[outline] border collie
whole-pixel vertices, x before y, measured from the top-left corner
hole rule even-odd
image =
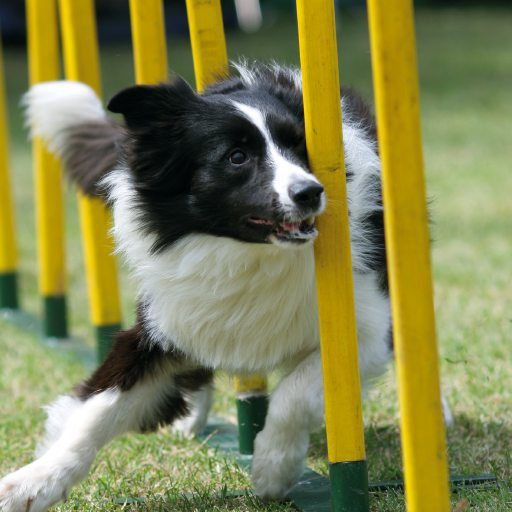
[[[50,149],[62,158],[71,177],[87,194],[103,196],[112,208],[117,249],[127,260],[138,282],[138,319],[131,329],[119,332],[107,360],[86,381],[47,407],[46,436],[37,450],[37,460],[0,480],[0,510],[39,512],[66,498],[71,487],[85,477],[98,450],[115,436],[130,430],[146,432],[177,421],[181,429],[197,433],[205,424],[211,399],[213,371],[218,369],[231,373],[270,372],[281,367],[286,375],[271,395],[266,424],[256,438],[252,474],[256,494],[266,499],[282,499],[302,474],[310,433],[323,423],[323,398],[312,241],[318,236],[313,219],[329,204],[321,184],[307,166],[300,71],[276,65],[241,64],[231,77],[220,80],[198,96],[184,80],[152,86],[132,86],[112,97],[107,109],[124,116],[123,124],[109,120],[94,91],[80,83],[66,81],[37,84],[26,95],[27,120],[33,135],[44,138]],[[363,387],[384,372],[392,350],[390,310],[387,283],[379,162],[374,121],[369,109],[352,91],[341,91],[360,369]]]

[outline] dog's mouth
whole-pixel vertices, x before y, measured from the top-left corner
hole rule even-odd
[[[302,244],[314,240],[318,234],[315,224],[315,217],[312,216],[305,219],[292,222],[281,222],[254,216],[247,218],[247,222],[251,227],[260,228],[268,232],[266,239],[267,243],[287,243]]]

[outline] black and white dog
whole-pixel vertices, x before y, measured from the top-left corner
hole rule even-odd
[[[97,96],[87,86],[72,81],[36,84],[26,96],[27,116],[33,134],[43,138],[51,150],[62,157],[71,176],[87,193],[105,196],[113,211],[117,246],[130,265],[139,283],[138,321],[130,330],[120,332],[106,361],[72,393],[58,398],[48,409],[45,440],[40,444],[35,461],[0,480],[0,510],[40,512],[66,497],[71,487],[85,477],[98,450],[115,436],[130,430],[145,432],[175,422],[186,432],[196,432],[204,426],[211,401],[213,371],[218,369],[233,373],[268,372],[281,367],[287,374],[272,394],[264,430],[256,438],[252,475],[257,494],[266,498],[282,498],[301,475],[310,432],[320,427],[323,420],[322,384],[312,243],[317,234],[313,220],[328,204],[321,183],[309,171],[304,136],[304,121],[300,72],[275,65],[238,65],[237,72],[198,95],[182,80],[155,86],[134,86],[120,92],[108,103],[109,110],[124,115],[124,125],[108,119]],[[392,350],[390,309],[388,296],[379,164],[372,113],[356,95],[347,91],[342,98],[343,120],[361,378],[364,386],[384,371]]]

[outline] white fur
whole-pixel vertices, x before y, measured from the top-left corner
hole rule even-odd
[[[366,250],[369,245],[368,234],[365,230],[365,218],[372,212],[381,210],[380,201],[380,194],[375,185],[375,177],[380,177],[380,161],[377,154],[375,144],[363,129],[353,124],[347,115],[347,120],[343,122],[344,154],[346,167],[353,171],[353,177],[347,184],[348,205],[351,217],[350,222],[352,257],[353,269],[363,272],[368,271],[370,260]]]
[[[381,376],[390,360],[391,352],[388,344],[391,324],[389,305],[389,299],[382,291],[379,286],[377,277],[375,273],[360,274],[356,272],[354,276],[354,298],[356,311],[359,364],[362,388],[367,389],[374,380]]]
[[[278,196],[284,210],[295,207],[295,203],[290,196],[289,190],[291,185],[295,182],[310,182],[319,184],[318,179],[298,165],[286,159],[281,153],[272,139],[264,118],[262,113],[256,108],[237,102],[233,102],[237,109],[245,115],[260,131],[266,142],[268,154],[274,173],[274,177],[272,185]],[[323,194],[321,211],[325,205],[325,197]]]
[[[54,409],[55,417],[48,420],[51,427],[49,434],[52,439],[45,443],[46,449],[41,457],[30,464],[7,476],[0,481],[0,511],[5,512],[42,512],[55,503],[66,498],[69,489],[86,475],[98,449],[118,432],[123,417],[130,414],[130,409],[119,408],[118,416],[113,423],[106,413],[119,406],[120,392],[113,390],[109,390],[98,394],[78,406],[78,399],[62,397],[57,402]],[[65,413],[64,402],[69,406],[68,416]],[[58,421],[62,421],[60,433],[56,427]]]
[[[67,135],[66,131],[75,126],[85,123],[104,120],[106,115],[100,100],[90,87],[80,82],[70,81],[55,81],[51,82],[43,82],[32,86],[22,99],[25,107],[26,124],[29,128],[32,137],[36,136],[41,137],[51,151],[60,156],[66,147]]]
[[[317,349],[283,379],[272,394],[264,429],[256,436],[252,470],[252,477],[256,493],[263,498],[274,499],[283,498],[303,472],[303,466],[308,449],[310,432],[321,427],[323,420],[323,385],[320,353]]]
[[[66,422],[78,412],[82,407],[83,403],[76,397],[68,395],[62,395],[52,403],[44,407],[47,417],[45,424],[45,436],[36,449],[36,456],[40,457],[47,453],[51,448],[59,439]]]

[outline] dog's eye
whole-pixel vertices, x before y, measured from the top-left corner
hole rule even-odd
[[[242,150],[236,149],[230,153],[229,158],[230,162],[235,165],[241,165],[247,161],[247,156]]]

